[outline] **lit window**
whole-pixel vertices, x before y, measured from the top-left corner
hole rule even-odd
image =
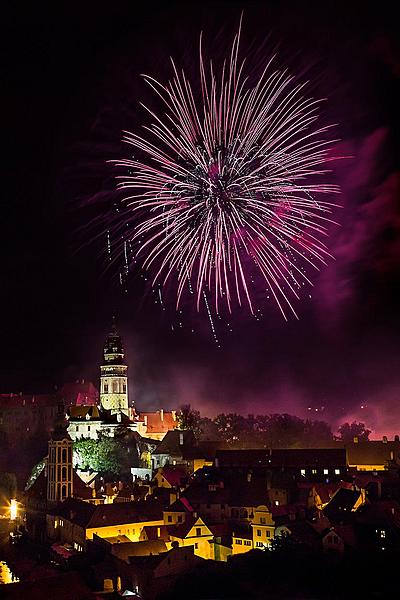
[[[328,475],[329,472],[328,469],[324,469],[323,471],[324,475]]]
[[[385,538],[386,537],[386,533],[385,530],[381,530],[380,532],[380,536],[381,538]]]
[[[278,506],[279,506],[279,501],[277,500],[275,500],[275,505]]]
[[[238,539],[236,541],[237,546],[238,545],[242,545],[242,540]]]
[[[257,536],[261,536],[261,530],[257,530]]]
[[[201,528],[196,528],[196,536],[200,536],[202,535]]]
[[[335,475],[340,475],[340,469],[335,469]]]
[[[312,469],[312,473],[313,475],[317,474],[317,470],[316,469]]]
[[[300,473],[301,473],[302,476],[305,476],[306,474],[305,469],[301,469]]]
[[[249,546],[251,546],[251,541],[249,540],[245,540],[244,543],[244,545]]]

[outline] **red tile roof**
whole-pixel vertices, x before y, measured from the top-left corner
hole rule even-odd
[[[82,382],[68,383],[63,385],[60,390],[60,394],[63,398],[66,406],[95,405],[98,403],[99,397],[98,391],[94,385],[90,382],[80,381]]]
[[[146,423],[147,429],[147,433],[153,434],[166,433],[166,432],[176,428],[178,424],[174,416],[175,413],[171,412],[161,411],[155,412],[144,412],[139,414],[138,421]]]
[[[187,479],[187,475],[184,470],[179,468],[171,467],[165,466],[167,467],[162,468],[161,473],[162,477],[172,486],[179,486]]]

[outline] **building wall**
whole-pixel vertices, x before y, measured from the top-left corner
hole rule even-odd
[[[73,548],[78,549],[77,546],[83,550],[86,550],[86,544],[85,529],[68,520],[58,516],[47,514],[46,517],[46,529],[47,537],[51,542],[59,541],[62,543],[69,543]]]
[[[47,497],[48,501],[53,502],[61,501],[73,495],[73,479],[72,456],[72,441],[67,438],[62,440],[50,440],[48,444],[48,456],[47,471],[48,475],[47,484]]]
[[[144,526],[150,526],[152,525],[157,526],[164,525],[164,521],[162,519],[150,521],[128,523],[102,527],[91,528],[86,530],[86,539],[93,539],[93,535],[95,534],[102,538],[123,535],[127,536],[131,542],[140,541],[140,536]]]
[[[201,519],[198,519],[184,538],[177,537],[171,534],[171,542],[177,541],[181,547],[194,546],[194,554],[205,559],[212,559],[213,551],[210,542],[214,536],[210,530]]]
[[[240,554],[245,553],[253,549],[253,540],[246,537],[243,537],[239,535],[233,535],[232,540],[232,554],[237,555],[235,554]]]
[[[75,441],[83,437],[84,438],[98,439],[98,433],[104,428],[101,421],[81,420],[70,420],[67,431],[73,441]]]
[[[184,512],[176,512],[164,511],[163,514],[164,524],[167,525],[175,525],[184,523],[186,519],[186,513]]]

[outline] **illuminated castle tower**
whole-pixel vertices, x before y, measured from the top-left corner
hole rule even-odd
[[[121,338],[118,334],[116,328],[114,321],[112,331],[107,337],[104,349],[104,364],[100,367],[101,371],[100,384],[100,399],[101,405],[104,409],[109,410],[113,413],[124,412],[127,416],[129,412],[128,394],[127,367],[124,363],[124,350]]]
[[[73,443],[67,432],[60,429],[54,432],[48,443],[47,485],[47,500],[50,502],[57,502],[73,496],[73,462],[72,455]]]

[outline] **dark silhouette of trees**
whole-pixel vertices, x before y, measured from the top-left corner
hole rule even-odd
[[[192,409],[190,404],[186,404],[181,406],[177,414],[177,420],[179,429],[186,430],[191,430],[197,436],[199,435],[201,430],[200,425],[200,412],[196,410]]]
[[[329,424],[323,421],[317,421],[305,420],[289,414],[253,415],[244,416],[233,413],[219,414],[214,420],[218,433],[219,438],[232,445],[248,444],[269,447],[311,447],[329,445],[333,442],[333,435]]]
[[[371,430],[367,429],[364,423],[354,421],[350,424],[347,422],[341,425],[338,430],[339,434],[339,439],[344,442],[347,443],[353,442],[355,437],[360,441],[368,441]]]

